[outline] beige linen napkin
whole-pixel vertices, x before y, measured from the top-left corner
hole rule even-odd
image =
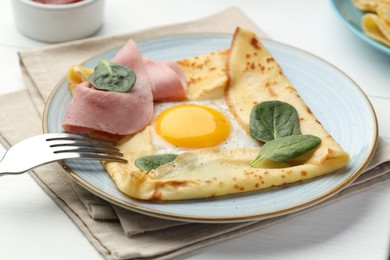
[[[377,152],[366,171],[353,183],[334,197],[303,211],[265,220],[230,224],[210,224],[188,223],[154,218],[129,211],[112,205],[88,192],[72,181],[59,165],[55,163],[34,169],[30,174],[52,199],[64,210],[96,248],[106,259],[153,258],[168,258],[180,255],[195,249],[263,228],[344,198],[363,190],[369,189],[390,179],[390,145],[380,140]],[[140,40],[167,35],[182,33],[213,32],[232,33],[237,25],[254,31],[263,38],[267,36],[260,30],[236,8],[231,8],[223,12],[197,21],[115,36],[94,38],[56,45],[46,48],[31,50],[20,51],[20,60],[27,90],[20,91],[0,96],[0,141],[4,146],[8,147],[25,138],[42,132],[41,117],[45,101],[58,81],[62,78],[69,67],[75,63],[80,63],[92,56],[122,45],[130,38]]]

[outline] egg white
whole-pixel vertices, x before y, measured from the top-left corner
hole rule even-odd
[[[258,149],[262,146],[247,133],[239,124],[235,118],[231,113],[224,99],[214,99],[212,100],[184,101],[178,102],[166,102],[156,103],[154,107],[154,119],[151,124],[151,129],[152,142],[155,147],[156,154],[171,153],[180,154],[186,152],[195,151],[201,149],[206,149],[214,147],[218,147],[222,151],[224,151],[244,148],[251,149]],[[165,110],[175,106],[183,105],[185,104],[193,104],[206,106],[216,110],[223,114],[228,121],[231,127],[229,136],[222,142],[218,145],[204,148],[186,148],[173,145],[162,138],[156,131],[155,125],[157,116]]]

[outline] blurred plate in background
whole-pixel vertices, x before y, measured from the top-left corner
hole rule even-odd
[[[351,0],[332,0],[330,1],[335,12],[338,17],[346,27],[354,33],[361,39],[368,44],[380,51],[386,54],[390,55],[390,48],[370,38],[362,31],[361,24],[361,19],[364,13],[358,9],[354,7]]]

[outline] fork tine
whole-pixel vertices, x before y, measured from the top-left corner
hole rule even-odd
[[[79,135],[75,134],[63,133],[54,134],[45,139],[48,141],[50,146],[55,154],[60,154],[65,155],[70,158],[79,159],[93,159],[102,160],[123,162],[127,162],[127,160],[118,156],[124,156],[116,146],[115,148],[115,143],[111,142]]]
[[[57,133],[59,134],[49,134],[49,137],[46,138],[46,141],[78,141],[91,143],[95,143],[104,145],[111,146],[115,145],[115,143],[113,142],[108,141],[99,139],[93,138],[86,136],[79,135],[75,134],[61,133]]]
[[[119,156],[123,156],[123,153],[119,152],[119,150],[106,149],[99,147],[74,147],[70,146],[62,147],[64,146],[59,146],[59,148],[64,148],[62,149],[57,149],[59,150],[54,149],[53,153],[58,153],[77,152],[98,153],[99,154],[107,154]]]
[[[76,153],[78,154],[74,154],[75,156],[71,158],[74,159],[90,159],[106,161],[117,162],[127,162],[127,160],[123,158],[112,156],[104,155],[93,153]],[[68,154],[71,155],[71,153]]]
[[[97,154],[84,153],[80,153],[81,158],[84,158],[93,159],[106,161],[123,162],[127,162],[127,160],[126,159],[112,156],[101,155]]]
[[[90,148],[94,147],[96,148],[109,150],[113,152],[115,151],[118,152],[119,150],[116,146],[115,148],[115,143],[92,138],[85,136],[75,135],[77,134],[59,133],[61,134],[56,134],[51,136],[45,139],[49,142],[51,148],[58,147],[68,146],[81,147]]]
[[[47,140],[55,139],[59,140],[64,139],[68,139],[68,140],[72,139],[77,140],[87,140],[92,141],[105,143],[110,144],[114,144],[113,142],[95,138],[84,135],[79,134],[65,133],[48,133],[50,134],[45,134]]]
[[[85,142],[73,141],[65,140],[60,143],[50,144],[50,147],[54,148],[59,147],[80,147],[93,149],[104,149],[108,151],[114,152],[118,152],[119,150],[117,147],[108,145],[95,143]]]

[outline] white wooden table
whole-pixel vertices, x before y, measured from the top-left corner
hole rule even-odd
[[[222,10],[231,6],[238,6],[273,39],[308,51],[330,62],[350,76],[367,94],[376,110],[379,122],[379,133],[390,142],[390,57],[378,52],[362,42],[342,25],[333,12],[328,1],[320,0],[274,0],[227,0],[221,1],[199,0],[144,0],[140,1],[118,0],[107,0],[104,28],[97,35],[110,35],[147,28],[154,26],[196,19]],[[390,185],[384,185],[362,193],[286,222],[272,226],[266,229],[199,250],[183,257],[191,259],[373,259],[387,259],[390,233]],[[0,259],[103,259],[72,222],[40,188],[28,175],[8,176],[0,178]],[[24,88],[18,63],[17,50],[47,45],[27,38],[17,32],[14,26],[10,0],[2,0],[0,6],[0,94],[18,90]],[[4,153],[4,149],[0,147],[0,154]]]

